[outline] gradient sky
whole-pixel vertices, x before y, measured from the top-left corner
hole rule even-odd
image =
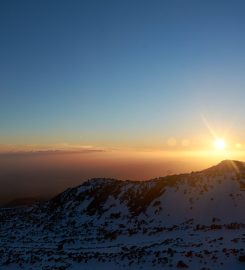
[[[214,157],[215,161],[229,157],[227,151],[238,151],[231,157],[245,159],[245,15],[245,1],[229,0],[196,1],[168,0],[164,1],[124,0],[84,1],[38,0],[1,0],[0,8],[0,168],[4,169],[0,180],[4,179],[6,188],[9,179],[15,181],[20,174],[28,188],[33,179],[40,176],[40,170],[50,173],[46,180],[54,179],[68,183],[75,171],[76,178],[100,176],[143,178],[165,174],[175,166],[166,165],[173,157],[173,152],[179,161],[173,172],[186,171],[204,167],[203,158],[210,164],[212,159],[209,154],[215,136],[225,138],[227,146],[226,153]],[[193,156],[193,150],[202,157],[199,166],[192,164],[197,161]],[[30,158],[37,168],[34,173],[28,171]],[[67,167],[66,177],[61,178],[64,163]],[[181,162],[188,162],[181,167]],[[54,169],[57,174],[53,179]]]
[[[0,2],[0,34],[1,38],[0,51],[0,92],[0,136],[2,144],[53,144],[66,143],[102,146],[129,146],[158,144],[162,146],[168,137],[183,138],[193,138],[208,131],[202,121],[202,115],[224,128],[235,124],[239,138],[243,135],[245,120],[244,116],[245,80],[245,30],[244,1],[84,1],[15,1],[9,0]]]

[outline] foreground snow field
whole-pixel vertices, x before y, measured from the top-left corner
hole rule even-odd
[[[245,269],[245,164],[237,161],[224,161],[217,165],[204,171],[187,174],[168,176],[143,182],[129,181],[122,181],[111,179],[92,179],[78,187],[67,190],[51,200],[44,203],[40,203],[27,207],[4,208],[0,209],[0,269],[88,269],[173,269],[177,268],[200,269]]]

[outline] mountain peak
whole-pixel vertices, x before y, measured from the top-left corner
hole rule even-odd
[[[234,160],[224,160],[222,161],[216,165],[209,168],[203,171],[213,172],[215,171],[218,172],[235,172],[239,173],[243,171],[245,171],[245,163],[240,161]]]

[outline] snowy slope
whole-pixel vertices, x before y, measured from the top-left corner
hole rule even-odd
[[[245,269],[244,257],[245,253],[245,163],[227,160],[213,167],[203,171],[189,174],[175,175],[164,177],[143,182],[129,181],[121,181],[113,179],[92,179],[77,187],[69,189],[47,202],[33,205],[29,207],[5,208],[0,210],[0,233],[1,237],[0,260],[0,269],[47,269],[106,269],[110,267],[114,269],[170,269],[174,267],[196,269]]]

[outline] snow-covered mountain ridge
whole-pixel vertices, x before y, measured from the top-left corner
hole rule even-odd
[[[103,269],[111,266],[115,269],[138,269],[137,267],[148,269],[152,267],[155,269],[187,266],[193,269],[213,269],[232,266],[234,270],[245,266],[242,262],[244,254],[245,236],[245,163],[237,161],[226,160],[213,167],[202,171],[189,174],[173,175],[142,182],[136,181],[123,181],[112,179],[92,179],[75,188],[71,188],[45,203],[39,203],[28,207],[4,208],[0,209],[0,233],[1,237],[0,260],[0,268],[7,269],[12,266],[27,269],[81,269],[75,267],[83,267],[83,269]]]

